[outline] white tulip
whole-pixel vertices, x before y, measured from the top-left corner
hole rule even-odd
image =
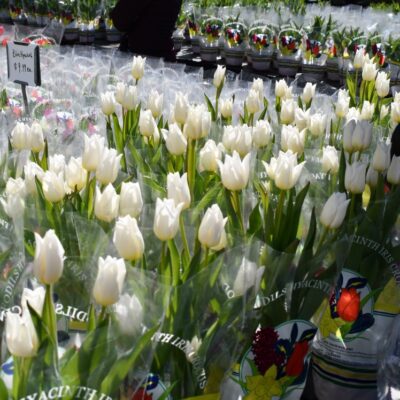
[[[143,319],[143,308],[139,300],[135,295],[131,296],[125,294],[120,297],[119,301],[115,305],[115,310],[114,310],[121,332],[126,335],[134,335],[140,332]]]
[[[232,151],[233,147],[236,137],[236,127],[234,127],[230,125],[226,126],[224,126],[224,130],[222,140],[223,145],[226,150],[231,151]]]
[[[353,137],[355,129],[357,122],[356,120],[351,119],[344,125],[343,134],[343,147],[346,152],[351,153],[354,151],[353,144]]]
[[[126,260],[133,261],[141,259],[143,255],[145,246],[143,238],[137,223],[137,220],[129,215],[124,216],[117,219],[113,237],[113,242],[117,250],[120,257]]]
[[[43,284],[49,285],[57,282],[62,276],[64,265],[64,256],[65,252],[63,247],[57,236],[53,230],[48,230],[43,238],[35,232],[35,240],[36,244],[35,249],[35,255],[33,265],[33,272],[37,279]]]
[[[39,339],[29,312],[24,311],[21,317],[20,315],[13,313],[8,313],[6,318],[5,331],[6,341],[9,352],[14,356],[18,357],[29,358],[36,356],[39,346]]]
[[[393,102],[394,101],[396,103],[400,103],[400,92],[396,92],[394,96]]]
[[[305,142],[306,136],[306,130],[299,131],[297,127],[289,125],[282,125],[281,140],[281,146],[282,150],[286,152],[286,151],[290,150],[294,153],[301,155],[304,151]]]
[[[304,161],[300,164],[297,163],[297,155],[290,150],[285,153],[280,150],[278,158],[273,157],[269,164],[263,162],[265,168],[268,175],[270,179],[274,180],[275,184],[279,189],[284,190],[288,190],[293,188],[297,183],[299,179],[305,163]]]
[[[148,100],[148,109],[150,109],[154,118],[158,118],[162,113],[163,107],[163,94],[159,94],[156,90],[152,90],[150,93]]]
[[[104,307],[106,307],[117,303],[120,298],[126,274],[126,266],[124,260],[108,256],[104,259],[100,256],[98,263],[98,271],[93,290],[93,296],[96,302]]]
[[[222,183],[225,188],[232,191],[239,191],[243,189],[247,186],[249,180],[250,170],[250,159],[251,155],[247,154],[242,161],[238,153],[235,150],[232,157],[226,154],[224,162],[218,160]]]
[[[372,164],[370,164],[368,168],[367,174],[366,177],[366,182],[369,186],[370,188],[374,188],[377,186],[378,182],[379,175],[377,171],[372,167]]]
[[[37,164],[33,162],[28,161],[28,162],[24,167],[24,173],[26,189],[29,194],[34,194],[38,191],[37,190],[35,178],[36,176],[39,181],[42,181],[44,174],[44,172],[41,167]]]
[[[309,126],[310,122],[310,108],[306,111],[303,110],[299,107],[297,107],[295,111],[295,124],[299,131],[301,131],[305,129]]]
[[[226,67],[219,65],[218,65],[216,70],[214,74],[213,83],[213,85],[217,88],[221,87],[224,83],[225,81]]]
[[[309,129],[312,135],[312,136],[317,137],[323,136],[326,132],[326,115],[320,114],[321,113],[316,113],[310,117]]]
[[[216,252],[217,252],[225,248],[227,245],[228,244],[227,239],[226,231],[224,230],[223,229],[221,236],[220,242],[215,246],[210,249]]]
[[[152,137],[154,134],[155,129],[157,129],[156,123],[152,114],[151,110],[141,110],[139,120],[139,129],[141,134],[146,137]]]
[[[131,86],[125,87],[125,89],[124,96],[121,104],[123,108],[129,111],[133,110],[137,107],[138,103],[138,99],[137,88],[136,86],[129,85]]]
[[[183,208],[183,204],[175,205],[175,201],[171,199],[166,199],[162,200],[157,197],[155,215],[153,229],[155,234],[159,240],[164,241],[170,240],[174,238],[178,232],[179,226],[179,220],[180,214]]]
[[[363,104],[360,117],[363,121],[364,120],[370,121],[373,117],[375,109],[375,105],[374,104],[369,102],[370,101],[364,101]]]
[[[96,178],[101,184],[106,185],[114,182],[117,178],[118,174],[120,170],[120,162],[122,157],[121,153],[119,156],[115,149],[110,149],[104,148],[102,155],[101,161],[98,165],[96,171]]]
[[[313,84],[309,82],[307,82],[303,90],[302,98],[305,104],[309,104],[311,102],[315,95],[316,89],[316,84]]]
[[[220,100],[220,102],[219,106],[221,115],[226,119],[231,118],[233,113],[233,100],[234,99],[230,98],[225,100]]]
[[[353,63],[354,68],[357,69],[361,69],[363,66],[365,57],[364,50],[365,49],[358,49],[356,52]]]
[[[135,218],[139,216],[142,210],[143,206],[143,201],[140,187],[139,183],[127,182],[123,182],[121,186],[120,198],[119,209],[119,215],[122,216],[130,215],[130,216]]]
[[[285,93],[284,97],[283,98],[283,99],[288,100],[292,99],[294,98],[293,91],[292,93],[293,88],[291,87],[289,87]]]
[[[190,139],[196,140],[207,136],[211,128],[211,114],[206,109],[204,105],[197,106],[190,106],[188,112],[186,122],[184,126],[183,132],[184,136]]]
[[[210,139],[205,143],[204,147],[200,150],[199,155],[199,172],[207,171],[212,172],[216,172],[218,168],[218,164],[217,161],[222,159],[222,153],[216,144],[215,141]]]
[[[21,299],[21,305],[23,310],[28,310],[28,305],[40,316],[42,316],[43,309],[45,298],[45,288],[41,286],[33,290],[26,288],[24,288]]]
[[[323,149],[322,164],[322,170],[325,174],[326,173],[330,172],[332,174],[336,174],[339,170],[339,161],[338,152],[334,146],[328,146]]]
[[[141,79],[144,75],[144,69],[146,60],[147,59],[140,56],[135,56],[133,59],[132,67],[132,71],[131,71],[133,78],[137,81]]]
[[[43,131],[42,127],[39,122],[34,122],[31,127],[30,129],[29,142],[29,146],[32,151],[38,153],[44,150],[45,146]]]
[[[13,148],[17,150],[23,150],[30,149],[30,127],[27,125],[23,123],[19,122],[18,121],[16,125],[13,129],[11,133],[11,143]]]
[[[281,111],[280,115],[281,123],[284,124],[288,125],[292,123],[294,121],[295,117],[295,109],[296,105],[294,101],[291,99],[287,99],[289,100],[282,100]]]
[[[375,170],[379,172],[383,172],[389,168],[391,160],[390,159],[390,146],[387,144],[383,142],[378,142],[377,145],[376,149],[373,156],[372,165]]]
[[[98,187],[96,187],[95,205],[94,210],[95,215],[98,219],[106,222],[110,222],[115,219],[118,215],[119,207],[119,196],[116,192],[112,184],[108,184],[102,193]]]
[[[189,105],[188,101],[187,96],[182,94],[183,93],[178,92],[176,95],[175,103],[173,112],[174,120],[179,124],[184,124],[186,121],[188,115],[189,109]]]
[[[95,171],[102,159],[102,154],[104,149],[104,145],[105,139],[96,134],[89,137],[85,135],[84,138],[85,144],[84,149],[84,153],[82,157],[82,166],[88,171]]]
[[[231,151],[237,151],[242,158],[251,151],[252,147],[253,139],[252,132],[252,128],[245,124],[243,125],[239,125],[234,128],[234,135],[231,139],[230,147]]]
[[[364,120],[360,120],[362,121],[357,121],[353,134],[352,141],[353,150],[358,151],[364,151],[368,149],[372,141],[372,132],[373,126],[371,122]]]
[[[254,114],[261,110],[262,106],[258,92],[252,89],[249,93],[245,101],[245,104],[247,109],[250,114]]]
[[[375,63],[372,61],[368,62],[365,62],[363,66],[362,77],[364,81],[374,81],[377,74],[377,69]]]
[[[61,175],[64,176],[66,166],[65,157],[64,155],[60,154],[56,154],[54,155],[49,157],[49,161],[48,170],[53,172],[57,175]]]
[[[26,193],[26,186],[25,181],[21,178],[13,179],[15,178],[9,178],[7,181],[6,185],[5,192],[7,196],[13,195],[17,195],[21,197],[25,197]]]
[[[43,192],[45,197],[48,202],[56,203],[62,200],[66,194],[64,178],[62,174],[57,175],[54,171],[46,171],[43,176],[42,183]]]
[[[169,130],[162,129],[161,131],[163,135],[166,145],[168,151],[173,155],[177,156],[185,154],[187,147],[187,140],[179,127],[176,123],[174,123],[169,125]]]
[[[258,79],[254,79],[252,84],[251,89],[252,90],[256,91],[259,95],[259,97],[261,104],[262,104],[264,97],[264,83],[262,79],[260,78],[256,78]]]
[[[14,220],[17,220],[23,217],[25,209],[25,202],[24,197],[21,196],[17,194],[15,194],[7,196],[6,200],[2,199],[0,199],[0,203],[1,203],[5,212],[8,216],[10,218]]]
[[[65,176],[67,184],[71,190],[75,190],[75,189],[79,191],[83,189],[86,185],[87,177],[88,172],[83,168],[82,163],[82,159],[80,158],[71,157],[65,170]]]
[[[225,232],[225,226],[228,219],[223,217],[223,215],[218,205],[214,204],[209,208],[207,210],[201,221],[198,233],[198,239],[202,245],[208,248],[214,248],[220,244],[222,239]]]
[[[400,156],[393,156],[389,167],[387,173],[387,178],[388,182],[394,185],[399,185],[400,183]]]
[[[101,108],[103,113],[107,116],[108,116],[112,115],[115,111],[116,104],[115,103],[114,94],[111,92],[107,92],[103,94],[101,94]]]
[[[381,107],[380,114],[380,120],[383,120],[389,113],[389,106],[382,105]]]
[[[245,258],[243,258],[236,277],[234,282],[233,289],[235,296],[241,296],[245,295],[248,290],[254,287],[256,294],[260,287],[261,280],[264,272],[265,267],[258,268],[257,264],[248,260]]]
[[[344,118],[347,114],[349,110],[350,97],[349,96],[347,90],[344,90],[340,89],[338,93],[338,101],[337,101],[335,110],[337,117],[342,118]]]
[[[127,86],[122,82],[118,82],[116,88],[116,90],[114,95],[116,102],[117,102],[122,105],[124,102],[125,96],[125,92],[127,88]]]
[[[286,93],[288,90],[289,89],[287,84],[285,80],[284,79],[280,79],[282,80],[277,81],[275,87],[275,93],[276,97],[283,98],[287,97],[286,96]]]
[[[347,164],[346,168],[345,177],[345,187],[347,191],[353,194],[360,194],[364,192],[366,181],[366,171],[367,165],[361,162],[357,161],[352,164]]]
[[[342,224],[346,215],[347,209],[351,200],[346,198],[346,193],[337,193],[332,194],[324,205],[320,218],[322,225],[329,229],[335,229],[339,228]]]
[[[355,107],[351,107],[348,112],[346,116],[346,122],[350,122],[348,121],[353,120],[357,121],[361,119],[361,113],[359,109]]]
[[[253,129],[253,143],[255,147],[259,148],[267,146],[271,141],[273,137],[272,129],[268,121],[266,120],[258,120],[255,125]]]
[[[188,362],[193,363],[198,352],[202,344],[202,340],[200,339],[196,336],[194,336],[191,341],[187,341],[186,344],[185,352]]]
[[[375,84],[376,91],[379,97],[383,98],[387,96],[389,94],[390,90],[390,78],[388,78],[388,75],[384,72],[378,72]]]
[[[394,124],[400,124],[400,102],[393,102],[391,105],[391,118]]]
[[[176,206],[182,204],[182,210],[186,209],[190,207],[191,199],[190,191],[187,178],[187,173],[184,173],[181,177],[178,171],[175,173],[169,173],[167,176],[167,198],[174,200]]]

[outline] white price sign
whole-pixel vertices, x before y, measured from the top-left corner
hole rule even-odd
[[[38,45],[32,43],[8,42],[7,47],[8,73],[9,80],[22,85],[34,86],[38,86],[41,84],[40,61],[40,54]]]

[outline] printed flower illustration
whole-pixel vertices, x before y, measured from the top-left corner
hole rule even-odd
[[[275,396],[281,396],[283,391],[282,386],[280,382],[276,380],[277,372],[277,367],[274,365],[268,369],[268,370],[264,375],[250,376],[246,378],[246,382],[249,393],[245,398],[245,400],[271,400]]]
[[[141,388],[134,394],[131,400],[153,400],[153,396],[150,394],[148,394],[144,388]]]
[[[286,367],[286,375],[293,377],[299,376],[303,372],[304,366],[304,361],[309,349],[309,345],[307,341],[303,341],[295,344],[293,352],[288,361]]]
[[[361,305],[360,295],[354,287],[349,289],[342,289],[340,297],[337,304],[337,312],[342,320],[349,322],[353,322],[357,319],[360,312],[360,303]]]

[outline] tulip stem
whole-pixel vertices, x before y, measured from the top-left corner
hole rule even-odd
[[[209,252],[209,248],[207,247],[206,246],[205,251],[204,262],[203,260],[204,267],[207,267],[208,266]]]
[[[358,83],[358,80],[359,68],[356,68],[355,77],[355,97],[354,102],[355,100],[355,106],[357,103],[358,86],[359,81]]]
[[[166,243],[164,240],[162,243],[161,254],[160,268],[160,272],[161,276],[165,271],[166,267]]]
[[[326,227],[324,227],[324,229],[321,235],[318,246],[317,245],[316,253],[314,254],[318,254],[320,251],[322,247],[329,232],[329,229]]]
[[[54,366],[55,370],[58,370],[58,350],[57,327],[57,318],[55,313],[55,309],[53,301],[53,290],[51,284],[46,284],[45,299],[43,310],[43,314],[42,318],[44,323],[47,327],[48,336],[53,347],[53,352],[52,356],[54,361]]]
[[[234,209],[237,214],[237,217],[239,221],[240,227],[243,237],[247,236],[246,235],[242,213],[239,192],[235,191],[231,191],[231,195],[232,205]]]
[[[353,193],[351,196],[350,212],[349,217],[350,222],[353,217],[355,211],[356,195]]]
[[[182,214],[181,212],[179,219],[180,228],[182,240],[184,248],[184,256],[183,254],[184,263],[183,263],[185,266],[189,264],[190,258],[190,251],[187,239],[184,223],[184,219]]]
[[[99,323],[105,319],[106,311],[107,308],[104,306],[102,306],[98,321]]]
[[[187,156],[186,161],[187,165],[188,183],[190,191],[192,198],[194,198],[193,194],[194,194],[195,181],[196,163],[196,141],[191,139],[188,139]]]
[[[285,201],[286,194],[285,190],[280,190],[280,192],[277,210],[276,215],[276,225],[274,241],[279,239],[283,214],[284,205]]]
[[[30,371],[32,363],[32,358],[14,357],[14,367],[13,390],[13,397],[16,399],[21,399],[25,397],[27,393],[27,385]]]

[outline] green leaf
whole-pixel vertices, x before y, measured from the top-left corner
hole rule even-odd
[[[208,190],[194,209],[193,212],[193,220],[196,220],[200,214],[202,212],[215,200],[221,190],[221,185],[217,184],[212,188],[213,189]]]
[[[263,223],[262,224],[262,219],[260,211],[260,202],[258,202],[254,209],[252,211],[249,218],[249,225],[248,234],[257,236],[260,231],[261,231]]]
[[[118,389],[120,385],[128,374],[133,368],[136,361],[142,354],[146,346],[150,343],[152,338],[159,328],[159,326],[157,325],[145,333],[140,339],[134,350],[128,354],[126,354],[118,359],[118,360],[113,366],[110,370],[110,372],[107,376],[103,381],[101,385],[100,392],[111,396],[115,394]]]
[[[9,398],[9,394],[6,386],[3,380],[0,377],[0,399],[4,400],[8,400]]]
[[[211,101],[207,95],[205,94],[204,94],[208,108],[208,109],[211,114],[213,122],[214,121],[216,121],[216,112],[213,106]]]
[[[166,195],[166,191],[162,186],[157,183],[155,179],[149,176],[143,176],[143,182],[152,189],[157,192],[162,196],[164,196]]]
[[[338,177],[339,175],[339,192],[345,193],[346,192],[345,185],[345,178],[346,164],[346,160],[345,155],[343,147],[342,149],[340,159],[340,163]]]
[[[172,392],[174,388],[177,384],[179,382],[174,382],[173,384],[168,387],[168,388],[162,395],[158,400],[168,400],[169,396]]]
[[[178,286],[180,282],[180,268],[181,264],[180,259],[179,252],[177,248],[174,240],[168,240],[168,245],[171,264],[172,268],[172,272],[173,284],[174,286]]]

